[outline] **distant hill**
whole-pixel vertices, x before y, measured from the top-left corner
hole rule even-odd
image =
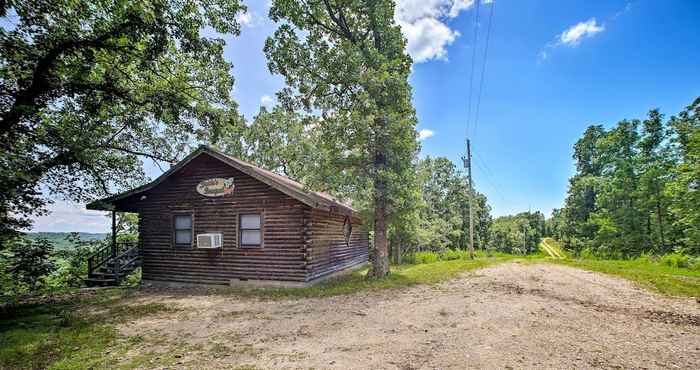
[[[31,232],[26,234],[28,238],[35,240],[41,238],[47,239],[53,243],[56,250],[68,249],[72,248],[72,244],[66,239],[70,233],[66,232]],[[109,234],[103,233],[91,233],[79,232],[80,238],[83,240],[103,240]]]

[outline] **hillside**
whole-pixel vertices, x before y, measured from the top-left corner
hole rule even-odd
[[[26,234],[27,237],[34,240],[41,238],[47,239],[52,242],[57,250],[68,249],[72,247],[72,245],[67,238],[71,233],[67,232],[32,232]],[[105,238],[108,234],[104,233],[95,233],[77,232],[82,240],[101,240]]]

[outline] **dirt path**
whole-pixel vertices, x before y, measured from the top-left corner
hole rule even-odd
[[[124,335],[145,337],[144,345],[128,354],[127,359],[153,350],[178,358],[176,368],[225,368],[245,364],[264,369],[432,369],[507,368],[700,368],[700,304],[693,300],[662,297],[643,290],[624,280],[558,265],[509,263],[485,269],[439,285],[317,299],[269,301],[214,295],[209,296],[171,295],[160,292],[144,292],[134,299],[139,303],[164,302],[184,309],[180,314],[142,319],[120,329]]]

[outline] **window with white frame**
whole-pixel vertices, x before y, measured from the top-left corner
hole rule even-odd
[[[193,238],[193,230],[192,213],[178,213],[173,216],[173,223],[174,233],[173,237],[175,245],[180,246],[191,246]]]
[[[262,247],[263,243],[262,236],[262,224],[263,222],[261,214],[241,214],[239,217],[239,246],[243,248],[257,248]]]

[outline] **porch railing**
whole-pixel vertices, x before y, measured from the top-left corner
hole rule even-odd
[[[114,249],[111,243],[102,247],[88,257],[88,276],[91,277],[100,269],[104,267],[112,272],[117,280],[122,272],[131,272],[139,262],[140,256],[139,242],[117,242]]]

